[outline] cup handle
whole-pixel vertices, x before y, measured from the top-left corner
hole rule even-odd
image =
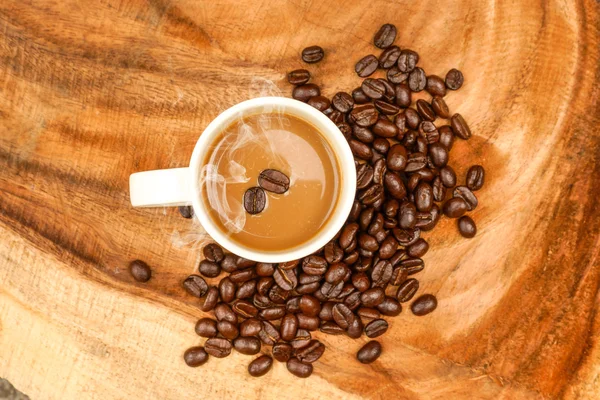
[[[135,207],[149,207],[172,206],[190,205],[192,202],[192,196],[191,183],[192,176],[190,168],[177,168],[173,169],[153,170],[131,174],[129,180],[131,205]]]

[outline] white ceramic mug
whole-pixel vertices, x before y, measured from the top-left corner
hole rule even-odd
[[[192,205],[195,213],[206,232],[219,244],[233,253],[253,261],[277,263],[299,259],[317,251],[331,240],[342,227],[352,207],[356,188],[356,171],[353,156],[345,138],[333,122],[319,111],[303,102],[281,97],[261,97],[242,102],[224,111],[208,125],[200,137],[194,149],[189,167],[141,172],[132,174],[130,178],[130,197],[133,207],[150,207]],[[340,191],[334,211],[326,224],[308,241],[292,248],[274,252],[267,252],[242,246],[234,241],[214,223],[209,214],[208,206],[202,196],[200,175],[207,151],[217,136],[233,122],[244,115],[273,112],[274,110],[298,117],[312,124],[325,138],[335,153],[340,171]]]

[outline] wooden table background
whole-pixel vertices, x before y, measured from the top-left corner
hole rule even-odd
[[[600,270],[600,58],[600,4],[597,0],[485,1],[318,1],[67,0],[1,0],[0,15],[0,375],[34,399],[140,398],[383,399],[600,399],[600,319],[598,313]],[[453,66],[466,72],[465,88],[448,96],[448,104],[470,121],[474,137],[457,145],[451,156],[461,177],[468,165],[480,161],[489,173],[474,217],[479,227],[478,237],[469,241],[459,238],[453,222],[445,221],[427,237],[433,245],[420,278],[423,290],[439,296],[438,311],[422,319],[403,311],[382,339],[385,354],[371,366],[360,365],[352,357],[363,341],[324,336],[328,349],[309,380],[295,379],[278,363],[263,379],[252,379],[245,373],[250,357],[237,354],[196,369],[186,367],[180,358],[185,348],[201,342],[192,328],[201,314],[197,302],[184,294],[179,282],[195,269],[200,256],[199,226],[181,218],[175,209],[133,209],[128,202],[128,174],[142,170],[186,166],[197,137],[212,118],[234,103],[262,94],[290,93],[284,72],[303,65],[298,54],[305,45],[320,44],[328,52],[324,61],[309,68],[327,95],[354,88],[360,80],[352,73],[355,60],[374,51],[372,35],[385,21],[397,24],[400,46],[418,50],[425,71],[442,75]],[[146,285],[134,283],[125,268],[129,260],[141,257],[154,267],[154,278]]]

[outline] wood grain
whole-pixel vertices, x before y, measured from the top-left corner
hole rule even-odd
[[[170,0],[37,1],[3,0],[0,7],[0,375],[33,398],[268,398],[531,399],[596,399],[600,397],[600,319],[598,313],[600,274],[600,88],[600,5],[596,0],[488,1],[372,1],[369,6],[342,1],[276,0],[251,2]],[[192,325],[203,314],[180,287],[181,280],[196,268],[204,238],[198,225],[182,219],[174,209],[131,209],[128,199],[128,174],[142,170],[185,166],[201,130],[223,109],[247,98],[290,90],[283,77],[286,71],[302,66],[298,53],[307,45],[318,44],[326,49],[326,59],[309,68],[327,95],[354,88],[360,81],[352,72],[355,60],[374,51],[371,36],[384,21],[398,25],[400,46],[418,50],[425,71],[442,75],[453,66],[465,71],[465,88],[448,96],[449,107],[467,117],[475,136],[457,145],[451,156],[460,177],[473,162],[480,161],[489,173],[475,214],[480,234],[471,241],[460,239],[452,221],[446,221],[427,237],[432,245],[421,280],[423,290],[438,295],[440,305],[435,313],[418,319],[406,311],[391,321],[391,329],[382,339],[385,355],[371,366],[360,365],[352,357],[363,341],[324,336],[328,349],[309,380],[294,379],[281,364],[261,380],[246,375],[249,358],[237,354],[195,370],[185,366],[180,357],[186,348],[199,342]],[[135,284],[125,270],[129,259],[142,258],[154,267],[154,277],[147,285]]]

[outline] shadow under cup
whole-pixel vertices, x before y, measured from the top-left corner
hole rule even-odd
[[[265,105],[238,110],[222,120],[206,137],[201,157],[191,157],[202,163],[197,175],[195,207],[206,213],[200,219],[208,233],[220,244],[232,252],[246,258],[266,262],[282,262],[300,258],[317,251],[336,235],[348,216],[355,195],[355,166],[350,150],[345,139],[337,127],[326,117],[308,105],[289,99],[280,99],[291,104]],[[289,188],[283,195],[266,191],[266,205],[264,211],[253,215],[247,212],[243,203],[244,194],[248,189],[259,186],[258,174],[267,169],[274,169],[282,172],[291,179]]]

